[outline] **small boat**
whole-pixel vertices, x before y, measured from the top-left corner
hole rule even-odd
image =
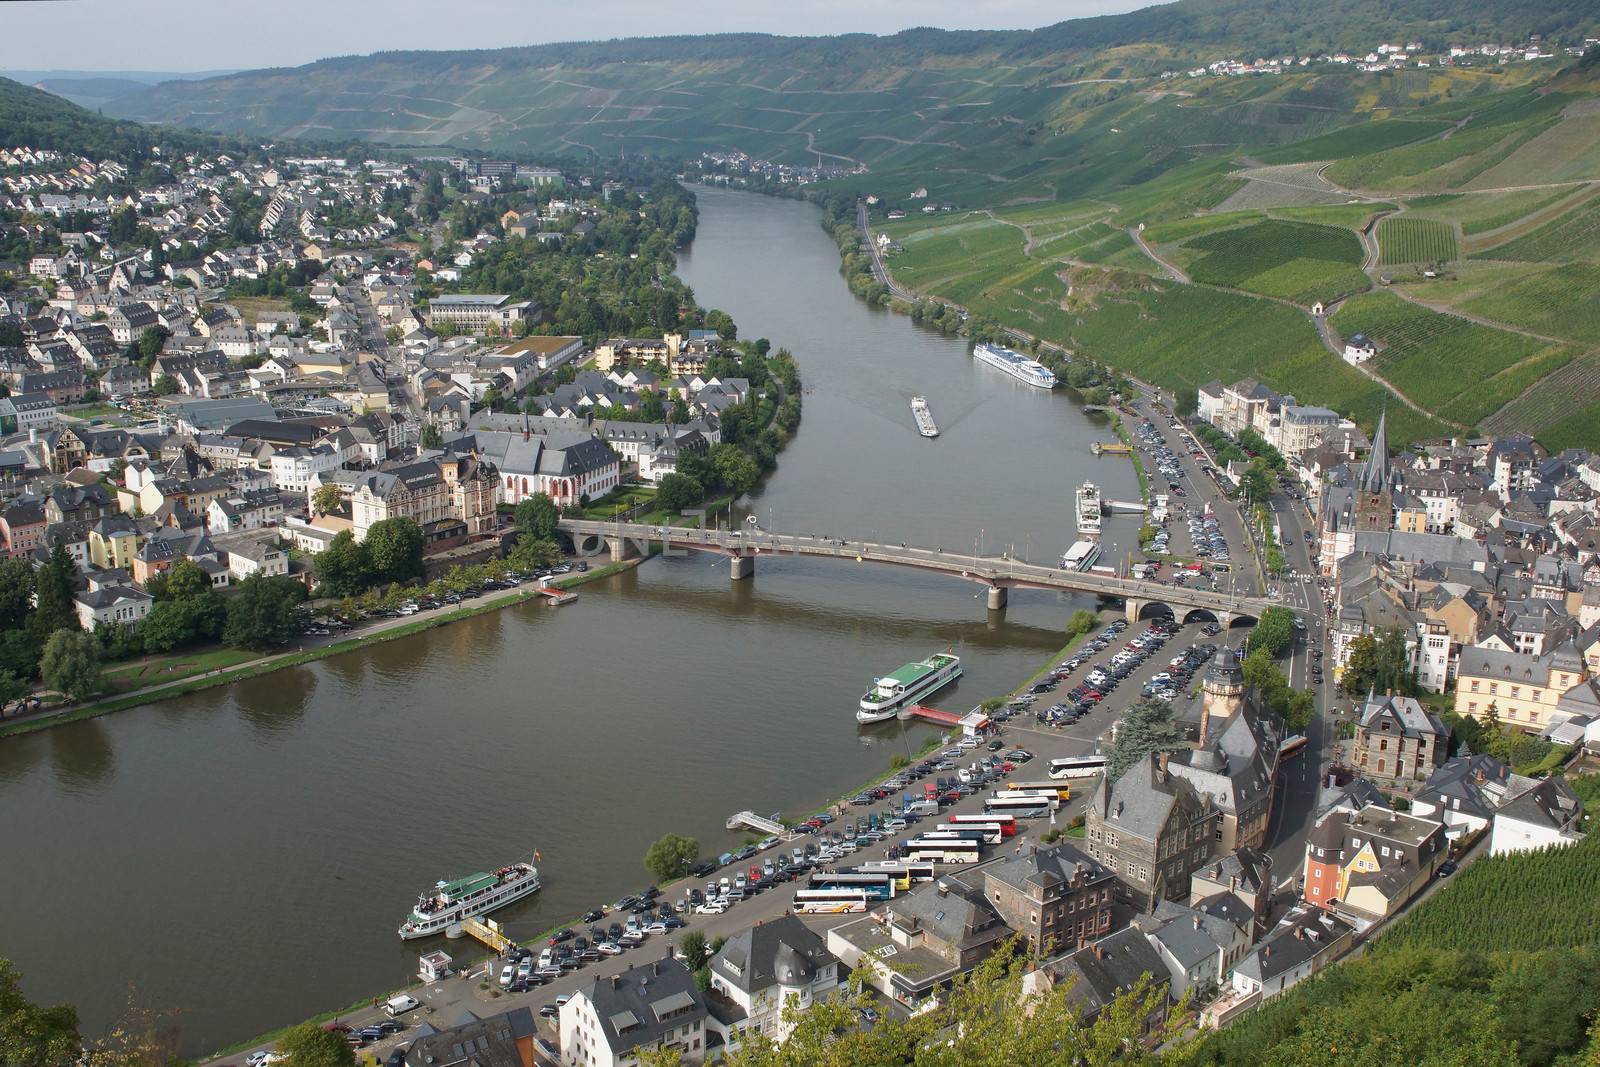
[[[421,895],[412,911],[398,929],[399,936],[406,941],[445,932],[452,925],[497,909],[538,890],[541,885],[536,867],[531,862],[520,861],[491,872],[478,872],[456,879],[438,881],[432,890]]]
[[[910,405],[919,433],[926,438],[935,438],[940,434],[924,396],[914,396],[911,400]]]
[[[962,672],[959,657],[941,652],[920,661],[906,664],[891,674],[875,680],[872,687],[860,700],[856,718],[859,723],[875,723],[895,717],[901,708],[955,680]]]

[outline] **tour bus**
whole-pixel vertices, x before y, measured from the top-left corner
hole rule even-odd
[[[1308,743],[1308,738],[1301,734],[1295,734],[1284,738],[1280,745],[1279,756],[1285,758],[1295,755],[1305,748]]]
[[[1107,760],[1100,756],[1082,756],[1052,759],[1049,768],[1049,777],[1055,780],[1092,777],[1104,773]]]
[[[926,832],[925,836],[953,833],[963,834],[969,832],[981,833],[981,840],[988,844],[999,844],[1004,836],[1000,824],[992,822],[969,822],[941,824]]]
[[[1031,818],[1045,815],[1059,806],[1059,801],[1055,796],[1036,793],[1017,793],[1008,791],[996,793],[985,799],[985,814],[1003,813],[1012,815],[1016,818]]]
[[[1016,791],[1054,794],[1062,803],[1070,800],[1071,793],[1070,786],[1062,782],[1054,781],[1016,781],[1008,783],[1007,788]]]
[[[1003,837],[1013,837],[1017,832],[1016,820],[1014,816],[997,813],[992,814],[956,814],[948,817],[946,823],[958,825],[971,824],[977,825],[996,824],[1000,827]]]
[[[979,862],[981,858],[982,842],[972,838],[953,837],[915,838],[906,841],[899,846],[903,856],[913,862],[931,862],[941,864],[963,864]]]
[[[805,888],[796,891],[794,901],[795,911],[799,914],[838,914],[863,912],[868,908],[869,895],[863,889],[819,889]]]
[[[874,873],[881,871],[893,875],[897,881],[897,890],[904,891],[918,883],[932,880],[936,875],[934,863],[915,863],[902,860],[879,860],[866,862],[856,866],[853,870],[864,873]]]
[[[831,872],[821,871],[812,875],[808,882],[808,888],[819,889],[851,889],[865,892],[871,899],[879,900],[891,899],[900,889],[909,888],[909,883],[901,887],[898,876],[891,872],[875,872],[843,871]]]

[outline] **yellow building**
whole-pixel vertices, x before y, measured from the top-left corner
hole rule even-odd
[[[1479,647],[1462,648],[1458,670],[1455,710],[1458,715],[1485,721],[1492,715],[1502,724],[1535,733],[1543,730],[1557,711],[1595,714],[1597,699],[1583,656],[1570,638],[1544,654],[1536,655]]]
[[[88,536],[89,559],[97,567],[104,569],[123,568],[131,570],[143,539],[135,522],[125,515],[102,517],[90,530]]]

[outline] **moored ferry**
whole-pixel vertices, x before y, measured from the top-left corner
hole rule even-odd
[[[537,891],[540,887],[537,868],[530,862],[520,861],[491,872],[479,872],[452,880],[441,880],[429,891],[420,896],[416,905],[397,931],[402,939],[410,940],[445,932],[452,924],[487,913]]]
[[[1088,540],[1077,540],[1063,556],[1061,565],[1064,569],[1081,572],[1087,571],[1097,563],[1101,555],[1101,548],[1093,542]]]
[[[1096,538],[1100,536],[1102,525],[1102,501],[1100,491],[1094,483],[1085,481],[1076,492],[1076,513],[1077,531],[1081,537]]]
[[[872,723],[893,718],[901,708],[955,680],[962,672],[959,657],[941,652],[920,661],[906,664],[891,674],[875,680],[871,689],[861,698],[856,716],[859,723]]]
[[[987,343],[979,343],[974,348],[974,359],[1002,370],[1021,381],[1040,388],[1053,389],[1058,383],[1054,374],[1039,362],[1004,347]]]

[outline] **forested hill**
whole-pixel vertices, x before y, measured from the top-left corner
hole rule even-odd
[[[866,160],[898,143],[929,138],[985,148],[982,123],[1043,118],[1065,80],[1146,76],[1208,59],[1369,49],[1385,41],[1418,41],[1435,50],[1453,43],[1520,42],[1537,33],[1546,41],[1575,42],[1600,30],[1600,11],[1584,0],[1326,0],[1181,0],[1127,14],[1072,20],[1034,31],[948,31],[917,29],[882,38],[866,35],[801,38],[748,34],[667,37],[454,52],[395,52],[324,60],[299,68],[255,71],[202,81],[170,82],[120,98],[107,106],[119,116],[256,136],[288,136],[534,151],[665,152],[712,145]],[[933,130],[900,126],[923,109],[974,108]],[[798,134],[776,147],[736,131],[774,132],[806,126],[817,143]],[[840,133],[856,129],[882,141],[855,151]]]
[[[158,143],[173,145],[212,143],[215,139],[187,132],[156,129],[134,122],[109,119],[47,92],[0,76],[0,146],[28,146],[81,154],[96,159],[110,158],[130,162],[147,156],[152,146]]]

